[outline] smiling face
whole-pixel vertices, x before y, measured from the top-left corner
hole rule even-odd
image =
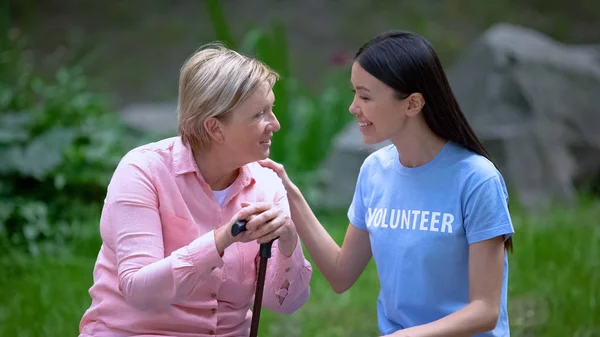
[[[355,93],[354,99],[348,110],[356,117],[363,135],[363,141],[367,144],[375,144],[396,137],[402,133],[410,116],[409,99],[399,99],[393,89],[370,74],[362,68],[358,62],[353,63],[351,75],[351,80]]]
[[[280,125],[272,110],[275,98],[271,87],[268,82],[263,82],[247,99],[228,115],[226,119],[218,123],[220,131],[219,134],[219,146],[238,162],[245,163],[265,159],[269,156],[272,136],[274,132],[279,131]]]

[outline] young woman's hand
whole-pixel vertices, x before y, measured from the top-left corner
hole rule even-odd
[[[266,160],[262,160],[258,161],[259,164],[264,167],[272,169],[279,177],[282,181],[284,186],[288,192],[292,189],[296,187],[288,176],[286,171],[285,170],[283,165],[274,161],[270,159],[264,159]]]

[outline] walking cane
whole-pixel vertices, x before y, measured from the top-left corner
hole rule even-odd
[[[258,337],[258,329],[263,293],[267,264],[268,259],[271,257],[271,250],[272,244],[275,239],[274,239],[267,243],[260,244],[259,253],[260,259],[257,284],[253,309],[253,313],[250,333],[250,337]],[[246,226],[247,222],[246,220],[237,220],[232,227],[231,232],[234,237],[247,230]]]

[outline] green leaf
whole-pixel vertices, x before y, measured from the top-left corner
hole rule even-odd
[[[0,200],[0,235],[4,235],[3,234],[6,230],[6,226],[5,224],[12,215],[14,212],[16,207],[15,203],[9,200]]]
[[[43,180],[51,171],[55,169],[62,163],[63,153],[67,151],[74,141],[76,134],[74,130],[60,127],[52,129],[36,138],[27,146],[22,151],[15,148],[10,149],[8,154],[9,166],[13,166],[19,173],[20,175],[33,177],[39,180]]]
[[[265,38],[265,35],[262,29],[258,28],[253,28],[244,36],[240,45],[239,51],[244,54],[249,54],[253,53],[256,49],[258,44],[261,39]]]
[[[205,2],[207,11],[215,33],[218,40],[222,41],[224,43],[229,47],[235,49],[236,45],[233,37],[227,24],[223,9],[219,0],[206,0]]]
[[[6,113],[0,114],[0,144],[7,144],[23,142],[29,138],[28,127],[31,121],[31,114],[24,112],[12,112],[10,113]]]
[[[65,187],[66,183],[66,177],[62,174],[58,173],[60,174],[55,175],[54,178],[54,186],[57,190],[61,190]]]

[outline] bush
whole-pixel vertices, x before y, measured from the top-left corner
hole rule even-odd
[[[110,112],[105,97],[91,93],[86,80],[77,66],[65,67],[58,70],[54,78],[46,79],[37,75],[27,54],[25,39],[10,38],[3,41],[8,45],[0,52],[0,155],[3,159],[0,171],[0,242],[25,248],[31,254],[64,252],[67,243],[82,223],[89,223],[89,219],[97,217],[110,175],[123,154],[136,144],[136,138],[141,140],[119,120],[118,116]]]

